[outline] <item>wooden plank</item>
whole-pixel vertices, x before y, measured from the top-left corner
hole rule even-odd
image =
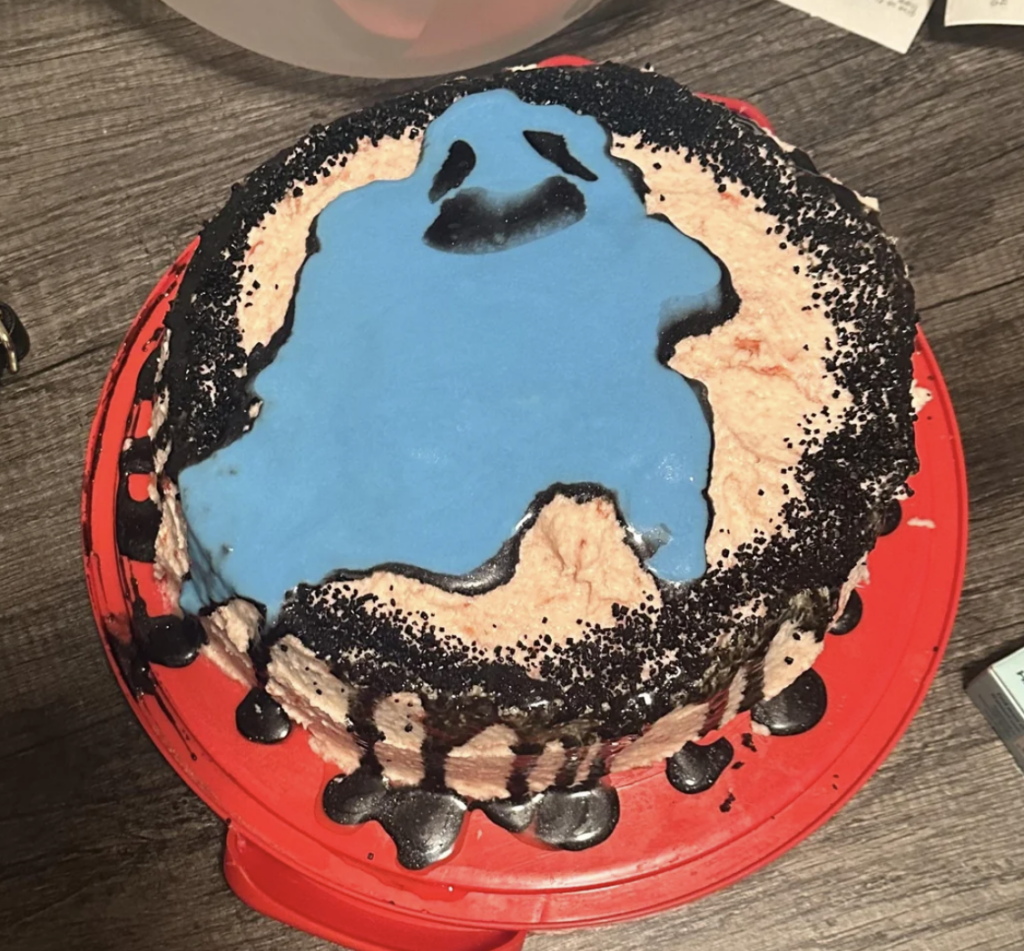
[[[0,0],[0,292],[23,312],[35,345],[23,376],[0,391],[0,637],[5,650],[0,681],[0,946],[15,951],[178,949],[326,949],[328,945],[257,916],[232,897],[220,873],[221,825],[173,774],[133,720],[100,653],[81,574],[76,507],[86,434],[104,375],[127,325],[155,280],[227,194],[228,185],[313,124],[415,85],[327,77],[263,60],[199,30],[155,0]],[[973,548],[961,614],[946,662],[912,729],[864,791],[810,840],[740,885],[674,913],[601,931],[533,936],[528,949],[804,949],[810,951],[1017,949],[1023,945],[1024,785],[1001,746],[962,693],[962,672],[1016,639],[1024,609],[1024,394],[1019,381],[1024,348],[1024,133],[1016,114],[1024,67],[1020,43],[922,41],[904,58],[768,0],[615,0],[523,59],[567,51],[655,66],[698,89],[750,97],[776,120],[782,136],[809,148],[823,167],[882,200],[884,217],[912,264],[925,329],[943,366],[959,414],[971,480]]]

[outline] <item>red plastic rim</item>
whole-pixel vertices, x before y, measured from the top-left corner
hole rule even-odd
[[[114,515],[120,451],[125,439],[148,429],[149,406],[135,404],[135,379],[159,339],[164,319],[195,246],[195,241],[157,285],[124,342],[103,390],[88,446],[82,511],[87,579],[95,616],[113,668],[134,711],[160,751],[197,794],[242,838],[295,874],[259,907],[278,917],[337,940],[300,909],[303,889],[318,888],[342,904],[430,928],[444,923],[461,935],[465,930],[579,927],[636,917],[692,900],[746,876],[792,847],[838,810],[873,773],[903,733],[928,690],[951,631],[962,582],[966,548],[967,494],[962,454],[953,411],[936,363],[922,335],[914,358],[917,380],[933,393],[916,426],[921,468],[897,532],[881,540],[870,561],[873,582],[863,591],[864,619],[852,634],[831,638],[817,666],[829,689],[829,709],[823,721],[809,733],[792,738],[756,737],[756,753],[740,745],[739,735],[750,730],[748,716],[735,719],[725,730],[745,768],[728,770],[710,792],[684,797],[669,786],[660,767],[616,777],[623,817],[609,840],[582,853],[548,851],[503,831],[472,812],[453,857],[419,873],[398,866],[393,845],[376,822],[348,829],[329,822],[318,807],[324,782],[334,772],[311,752],[300,729],[277,747],[248,744],[234,728],[234,710],[245,691],[203,658],[185,670],[155,669],[157,692],[137,699],[124,681],[108,640],[130,638],[130,583],[138,584],[147,601],[158,596],[147,567],[128,562],[117,552]],[[728,795],[734,797],[728,813],[719,809]]]

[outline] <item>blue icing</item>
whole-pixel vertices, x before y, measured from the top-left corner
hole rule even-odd
[[[192,576],[183,590],[182,606],[191,611],[238,593],[263,603],[273,617],[288,589],[338,570],[362,571],[384,564],[403,564],[441,575],[466,575],[494,556],[513,534],[537,495],[557,483],[597,483],[614,492],[623,515],[638,533],[663,540],[647,564],[664,579],[681,582],[703,574],[708,511],[705,495],[711,444],[709,424],[689,382],[656,360],[659,328],[714,311],[723,304],[723,268],[707,250],[665,221],[648,215],[628,177],[608,153],[608,134],[597,121],[559,106],[530,106],[503,89],[466,97],[430,124],[416,172],[405,180],[376,182],[340,196],[322,212],[315,227],[320,246],[302,270],[291,335],[255,383],[263,408],[251,431],[180,474],[181,498],[190,533]],[[448,210],[473,203],[501,222],[529,222],[479,253],[453,253],[430,246],[424,236],[448,201]],[[469,175],[443,198],[427,197],[454,141],[469,142],[476,158]],[[525,129],[558,134],[591,175],[567,174],[527,142]],[[539,185],[561,177],[560,194],[582,193],[586,209],[548,219],[535,208]]]

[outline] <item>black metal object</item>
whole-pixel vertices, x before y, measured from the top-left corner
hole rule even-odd
[[[29,352],[30,344],[28,334],[15,311],[8,305],[0,300],[0,380],[5,372],[16,373],[22,361]]]

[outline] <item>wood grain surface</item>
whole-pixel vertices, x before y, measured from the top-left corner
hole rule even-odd
[[[228,193],[229,184],[311,126],[414,83],[358,81],[310,73],[261,59],[201,31],[154,0],[0,0],[0,294],[21,312],[34,342],[23,372],[0,390],[0,948],[15,951],[234,951],[312,951],[329,945],[257,915],[233,897],[220,872],[223,826],[175,776],[134,719],[108,670],[91,619],[80,563],[78,497],[86,436],[102,382],[127,326],[156,279]],[[941,362],[960,417],[971,485],[971,556],[960,618],[938,679],[904,740],[863,791],[830,823],[773,865],[715,896],[656,918],[596,931],[531,936],[528,951],[619,949],[735,951],[997,951],[1024,948],[1024,779],[962,691],[964,673],[1003,647],[1021,643],[1024,587],[1024,30],[942,29],[935,14],[909,55],[903,58],[769,0],[612,0],[566,33],[523,58],[567,51],[655,66],[695,88],[748,98],[773,117],[782,136],[809,149],[823,168],[881,201],[887,228],[900,237],[916,281],[924,327]]]

